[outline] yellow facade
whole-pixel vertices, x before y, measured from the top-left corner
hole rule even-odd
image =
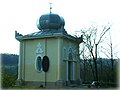
[[[67,36],[67,37],[63,35],[64,36],[58,36],[34,38],[26,38],[21,41],[20,42],[20,55],[19,66],[19,70],[18,79],[20,79],[26,82],[40,82],[45,83],[43,82],[53,83],[57,83],[55,82],[60,81],[64,82],[72,80],[75,81],[79,79],[80,79],[79,70],[80,70],[79,61],[79,42],[74,39],[73,37],[69,36]],[[37,72],[35,68],[35,64],[36,58],[39,56],[41,56],[42,59],[44,56],[48,56],[49,60],[50,60],[50,64],[48,72],[46,72],[46,76],[45,77],[45,72],[42,70],[41,72]],[[68,72],[66,65],[66,61],[67,62],[71,63],[70,69],[71,71],[70,73],[66,73]],[[71,52],[72,54],[72,60],[69,59],[69,56]],[[41,49],[41,52],[37,52],[37,49]],[[73,65],[74,62],[74,67]]]
[[[30,34],[24,35],[24,36],[16,32],[15,33],[15,37],[19,42],[20,40],[20,53],[18,71],[18,81],[23,82],[27,85],[29,84],[51,86],[59,86],[68,85],[74,83],[78,84],[78,81],[80,81],[80,74],[79,55],[79,45],[82,41],[82,38],[80,37],[74,37],[68,34],[64,28],[65,23],[64,19],[60,16],[56,14],[51,13],[49,14],[45,14],[40,17],[38,21],[39,22],[37,26],[40,31]],[[45,56],[47,59],[47,63],[46,60],[44,58]],[[44,68],[47,68],[47,70],[44,70]]]

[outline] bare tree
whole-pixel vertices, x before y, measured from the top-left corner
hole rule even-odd
[[[98,77],[97,66],[96,59],[97,61],[97,48],[98,46],[101,42],[103,37],[110,28],[110,26],[105,26],[102,30],[102,31],[98,36],[99,31],[98,33],[98,28],[96,27],[90,27],[89,29],[85,30],[81,30],[81,32],[83,35],[83,42],[87,48],[89,52],[91,57],[92,57],[94,63],[95,73],[95,80],[98,81]]]
[[[113,75],[114,69],[114,57],[118,58],[117,57],[117,52],[115,50],[119,44],[118,44],[114,46],[113,45],[113,44],[110,31],[109,32],[109,38],[108,38],[106,43],[107,45],[107,47],[105,47],[101,46],[102,49],[101,50],[107,57],[108,58],[111,60],[111,69],[112,75],[111,76],[114,80],[113,76],[114,78],[114,73]]]
[[[118,58],[117,55],[117,51],[114,50],[120,45],[118,44],[114,46],[113,43],[111,36],[111,33],[109,31],[109,38],[107,38],[106,44],[108,45],[105,47],[101,46],[102,50],[101,48],[101,52],[103,52],[107,57],[108,58],[111,60],[111,68],[113,72],[114,68],[113,66],[114,64],[114,60],[112,59],[117,58]]]
[[[87,75],[86,74],[88,74],[88,73],[86,73],[86,72],[88,69],[91,70],[92,73],[92,75],[95,79],[94,70],[91,62],[91,59],[90,59],[90,54],[85,54],[88,53],[87,48],[85,47],[85,44],[80,45],[82,46],[80,51],[80,58],[81,58],[81,62],[83,64],[83,69],[84,71],[83,72],[84,75],[83,75],[83,80],[86,81],[87,78]],[[89,66],[88,66],[89,65]],[[90,73],[89,73],[90,74]]]

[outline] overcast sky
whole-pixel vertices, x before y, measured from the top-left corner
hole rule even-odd
[[[75,35],[75,31],[78,31],[84,28],[85,27],[89,27],[93,24],[95,24],[99,26],[103,26],[108,25],[108,23],[112,25],[111,30],[112,36],[114,43],[114,45],[116,45],[120,43],[119,37],[120,31],[120,17],[119,8],[120,10],[119,0],[0,0],[0,47],[0,53],[6,53],[19,54],[19,43],[15,38],[15,30],[24,35],[38,31],[39,31],[36,26],[36,22],[37,20],[42,14],[49,13],[49,2],[52,2],[52,13],[56,13],[63,17],[65,20],[65,28],[68,33],[73,35],[74,33]]]

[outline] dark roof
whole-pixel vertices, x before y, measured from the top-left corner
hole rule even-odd
[[[67,35],[67,32],[66,31],[61,29],[62,30],[51,29],[53,30],[47,29],[49,30],[42,30],[38,32],[36,32],[22,36],[25,37],[29,37],[40,36],[53,35],[58,34]]]
[[[64,27],[65,23],[64,19],[60,16],[57,14],[49,13],[51,14],[45,14],[41,15],[38,21],[37,26],[39,30],[52,29],[58,29],[62,27]]]
[[[62,37],[70,39],[78,42],[79,43],[83,40],[79,38],[81,37],[77,38],[79,37],[74,37],[68,34],[67,33],[65,29],[64,28],[65,22],[63,18],[57,14],[49,13],[51,14],[44,14],[41,16],[40,17],[38,21],[37,26],[40,31],[39,32],[35,32],[30,34],[25,35],[19,34],[16,30],[15,34],[15,38],[20,41],[22,40],[29,39],[41,38],[56,37]]]
[[[67,38],[76,42],[81,43],[82,42],[82,38],[80,37],[75,37],[68,34],[67,33],[65,30],[66,29],[55,30],[57,29],[54,29],[50,30],[42,30],[38,32],[36,32],[29,34],[25,35],[19,34],[16,30],[15,34],[15,38],[20,41],[23,40],[30,39],[43,38],[57,37]]]

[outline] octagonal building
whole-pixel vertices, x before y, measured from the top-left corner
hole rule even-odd
[[[21,86],[24,82],[24,85],[35,85],[49,87],[57,87],[68,86],[72,84],[80,84],[80,73],[79,54],[79,45],[82,41],[82,37],[74,37],[66,33],[68,32],[64,29],[65,22],[63,18],[57,14],[49,13],[50,14],[45,14],[41,16],[40,17],[38,20],[38,24],[37,26],[40,31],[25,35],[19,34],[16,30],[15,35],[15,37],[20,43],[19,66],[18,64],[18,81]]]

